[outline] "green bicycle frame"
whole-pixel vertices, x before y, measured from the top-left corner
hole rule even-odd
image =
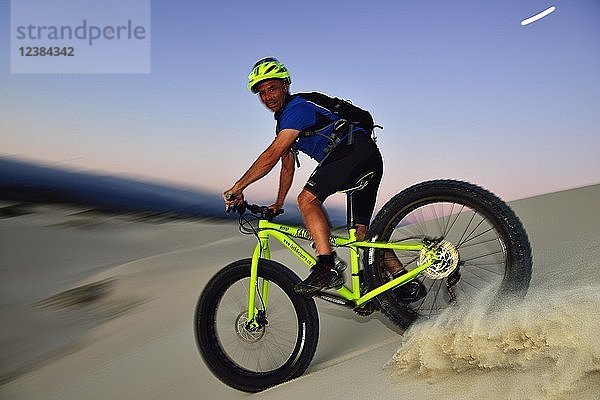
[[[351,286],[343,286],[337,290],[339,295],[344,299],[353,302],[357,307],[386,291],[412,280],[419,274],[430,266],[436,259],[435,252],[431,249],[426,250],[426,245],[422,243],[398,242],[356,241],[356,228],[348,229],[349,234],[348,238],[332,235],[329,240],[332,246],[350,248]],[[395,250],[420,252],[425,249],[425,260],[414,269],[368,292],[361,296],[360,291],[359,268],[360,270],[358,248],[388,249]],[[275,223],[265,220],[259,220],[258,231],[259,242],[255,247],[252,258],[248,303],[248,320],[256,325],[255,316],[258,311],[255,307],[256,291],[258,276],[258,266],[260,258],[271,259],[269,240],[272,237],[276,239],[294,254],[310,269],[316,264],[315,258],[302,248],[293,238],[313,240],[307,229]],[[262,302],[266,309],[268,302],[269,281],[264,280],[262,284]]]

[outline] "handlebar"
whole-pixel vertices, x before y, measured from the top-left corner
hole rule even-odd
[[[253,204],[250,204],[245,201],[243,203],[237,206],[231,206],[227,209],[227,213],[236,212],[242,215],[247,211],[257,216],[261,219],[265,219],[270,221],[277,216],[284,213],[283,209],[278,210],[277,212],[273,212],[273,210],[266,206],[261,206]]]

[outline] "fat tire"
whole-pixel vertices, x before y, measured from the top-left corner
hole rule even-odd
[[[521,222],[509,206],[495,195],[479,186],[467,182],[452,180],[436,180],[419,183],[406,189],[396,195],[385,204],[374,219],[367,237],[384,241],[389,240],[395,225],[406,215],[420,206],[439,201],[447,201],[465,205],[475,210],[489,220],[498,233],[506,247],[506,261],[504,275],[497,293],[497,300],[525,297],[531,277],[532,258],[529,240]],[[411,307],[395,300],[390,290],[377,297],[381,310],[390,320],[403,329],[407,328],[420,316]],[[370,248],[369,255],[364,257],[366,283],[371,289],[384,283],[378,270],[382,267],[381,252]]]
[[[250,277],[251,259],[243,259],[231,263],[218,272],[206,285],[198,301],[195,312],[195,335],[198,349],[207,366],[217,378],[230,387],[246,392],[258,392],[299,376],[307,369],[316,351],[319,332],[319,321],[317,309],[313,299],[297,295],[292,288],[301,280],[297,275],[283,265],[271,260],[260,259],[259,263],[258,276],[278,285],[292,303],[298,319],[298,334],[295,341],[295,346],[292,354],[282,366],[274,370],[266,372],[258,372],[243,368],[231,359],[221,346],[216,329],[216,315],[219,309],[219,302],[229,287],[241,280]]]

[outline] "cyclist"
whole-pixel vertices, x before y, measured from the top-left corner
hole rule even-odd
[[[243,203],[243,190],[251,184],[265,176],[281,161],[279,185],[276,200],[270,207],[275,212],[281,209],[292,183],[295,170],[295,159],[297,150],[320,162],[296,199],[305,224],[314,241],[317,257],[317,263],[307,278],[296,286],[295,292],[310,296],[323,289],[340,287],[344,282],[344,277],[335,267],[335,255],[329,243],[330,227],[323,205],[327,197],[351,184],[368,171],[374,173],[365,188],[355,193],[353,206],[358,240],[364,240],[375,205],[377,192],[383,174],[383,161],[378,148],[369,133],[358,127],[354,127],[352,145],[345,140],[348,129],[333,127],[339,117],[326,109],[290,93],[291,77],[286,67],[275,58],[269,57],[257,61],[249,75],[248,90],[259,95],[260,101],[273,113],[276,121],[275,139],[235,184],[223,193],[227,208]],[[394,256],[390,262],[386,262],[386,267],[391,274],[403,270],[402,265]],[[302,133],[318,127],[326,126],[318,135],[303,136]],[[340,143],[332,147],[332,139]]]

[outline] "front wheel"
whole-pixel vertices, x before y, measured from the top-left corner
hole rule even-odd
[[[195,333],[199,351],[209,369],[224,383],[238,390],[249,392],[257,392],[301,375],[310,364],[317,347],[319,323],[315,301],[298,295],[292,290],[301,279],[285,266],[273,261],[261,259],[259,263],[256,302],[258,327],[249,325],[247,309],[250,279],[251,259],[244,259],[232,263],[221,270],[208,282],[199,299],[195,313]]]
[[[432,317],[452,303],[464,304],[477,300],[478,294],[493,287],[500,296],[523,297],[528,289],[531,275],[532,260],[529,240],[519,219],[505,203],[493,194],[478,186],[465,182],[449,180],[437,180],[422,183],[412,186],[393,197],[376,216],[369,232],[369,237],[381,241],[418,241],[436,250],[437,260],[418,277],[427,294],[411,303],[407,302],[401,288],[387,291],[378,297],[382,311],[397,325],[406,328],[419,316]],[[370,287],[376,287],[390,280],[385,264],[400,261],[406,270],[411,270],[424,261],[425,252],[407,252],[370,249],[365,261],[366,280]]]

